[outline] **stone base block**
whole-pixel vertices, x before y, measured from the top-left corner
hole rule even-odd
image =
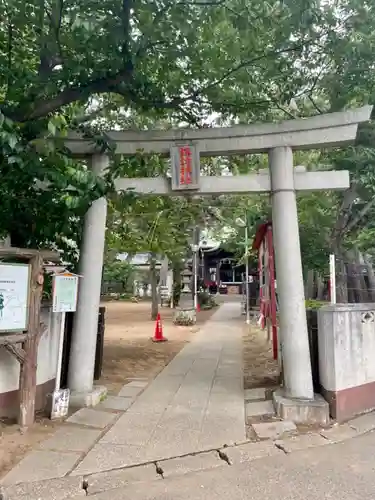
[[[323,397],[317,394],[314,395],[314,400],[310,400],[292,399],[285,397],[282,391],[278,390],[273,393],[273,401],[276,413],[281,419],[291,421],[295,423],[304,423],[324,425],[328,424],[329,420],[329,406]]]
[[[76,408],[91,407],[98,405],[106,397],[107,393],[107,388],[104,386],[95,386],[91,391],[83,392],[78,392],[74,391],[70,393],[70,407]]]

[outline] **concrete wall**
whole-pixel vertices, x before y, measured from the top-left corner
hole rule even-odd
[[[321,308],[318,313],[318,332],[320,381],[323,393],[330,404],[331,415],[339,421],[344,420],[352,416],[375,408],[375,304],[338,304]]]
[[[47,394],[53,391],[56,373],[56,369],[58,349],[58,339],[60,328],[61,314],[52,314],[50,306],[42,308],[41,321],[48,327],[40,341],[38,352],[37,381],[37,410],[43,409],[45,404]],[[0,347],[0,417],[12,417],[17,415],[19,405],[18,401],[19,373],[20,368],[17,360],[9,352]]]

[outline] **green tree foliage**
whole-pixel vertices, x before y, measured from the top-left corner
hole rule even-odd
[[[98,138],[105,127],[167,128],[183,122],[189,126],[201,126],[208,122],[211,112],[224,124],[293,118],[330,111],[374,101],[375,6],[369,1],[349,0],[326,2],[317,0],[131,0],[4,0],[0,4],[0,127],[1,209],[0,234],[12,234],[13,244],[34,246],[56,244],[63,248],[71,240],[79,242],[83,214],[94,198],[107,193],[110,201],[109,239],[113,245],[142,249],[178,255],[185,249],[194,223],[205,221],[213,206],[221,212],[221,221],[230,226],[246,209],[251,230],[269,214],[267,201],[237,199],[238,210],[226,209],[232,202],[224,198],[207,201],[151,198],[141,200],[130,194],[120,196],[112,194],[112,176],[165,175],[166,163],[139,159],[113,161],[106,182],[95,179],[84,165],[69,158],[64,150],[57,150],[43,140],[64,134],[69,127]],[[374,215],[373,198],[374,175],[373,128],[372,124],[361,128],[357,147],[305,154],[295,159],[309,168],[349,168],[353,180],[350,192],[343,194],[318,194],[299,199],[302,250],[308,267],[322,265],[322,256],[354,245],[371,254]],[[204,169],[212,174],[228,169],[235,174],[266,167],[265,157],[205,160]],[[218,231],[224,225],[210,214],[210,224],[215,218]],[[108,146],[102,136],[101,147]]]

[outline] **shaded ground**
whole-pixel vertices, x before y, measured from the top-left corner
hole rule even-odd
[[[244,342],[244,385],[245,389],[260,387],[274,387],[278,385],[279,379],[279,369],[278,362],[273,360],[272,343],[267,340],[267,331],[260,329],[257,325],[251,324],[250,327],[244,324],[244,332],[243,336]]]
[[[266,390],[266,399],[271,398],[272,390],[279,384],[279,369],[278,362],[273,359],[272,344],[267,338],[267,331],[260,328],[254,321],[250,326],[244,325],[243,331],[244,353],[244,388],[249,389],[261,387],[269,388],[269,394]],[[252,423],[280,420],[274,416],[258,416],[258,417],[246,419],[246,426],[247,438],[251,440],[257,440],[256,435],[251,425]]]
[[[198,321],[195,327],[180,327],[173,325],[173,310],[165,308],[161,309],[162,321],[165,335],[169,341],[165,343],[155,344],[151,341],[154,331],[154,323],[150,319],[150,303],[144,302],[136,304],[127,302],[105,302],[106,318],[105,341],[102,377],[98,383],[107,386],[111,393],[118,392],[128,377],[139,377],[152,378],[164,368],[189,340],[192,334],[199,329],[199,325],[203,323],[212,315],[215,310],[203,311],[198,314]],[[28,431],[22,434],[16,424],[0,419],[0,477],[8,471],[23,458],[25,454],[54,432],[60,423],[51,421],[44,415],[38,415],[36,422]]]
[[[127,378],[154,378],[173,358],[189,340],[192,334],[198,330],[200,325],[206,321],[216,310],[202,311],[198,314],[197,325],[193,327],[182,327],[173,325],[173,310],[169,308],[160,308],[164,335],[169,341],[165,343],[154,343],[150,340],[154,333],[155,323],[150,320],[150,302],[132,303],[111,302],[106,304],[106,326],[103,369],[103,375],[98,383],[107,387],[110,393],[118,393]]]

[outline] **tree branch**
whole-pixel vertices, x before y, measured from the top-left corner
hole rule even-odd
[[[345,191],[343,199],[341,204],[338,210],[336,222],[334,227],[331,233],[331,239],[330,243],[334,242],[333,243],[333,249],[337,252],[339,248],[339,241],[342,236],[345,227],[349,218],[351,209],[354,201],[358,197],[356,190],[356,183],[352,183],[349,189]]]
[[[226,4],[227,0],[204,0],[188,1],[184,1],[183,0],[176,2],[177,5],[198,6],[221,6]]]
[[[111,91],[121,93],[118,90],[118,86],[124,83],[129,83],[131,79],[133,71],[133,67],[128,67],[114,75],[93,80],[85,84],[76,86],[68,87],[54,97],[47,99],[41,99],[33,103],[33,106],[30,111],[18,110],[9,113],[4,109],[4,113],[11,118],[19,122],[25,122],[31,120],[35,120],[44,117],[66,105],[74,102],[86,100],[90,95],[95,94],[106,93]]]
[[[369,211],[372,208],[375,203],[375,197],[374,197],[366,203],[366,204],[359,212],[344,228],[344,232],[348,233],[349,232],[358,224]]]
[[[8,66],[7,70],[7,74],[6,81],[7,79],[6,90],[6,95],[5,100],[6,100],[10,89],[11,81],[12,63],[13,41],[13,27],[10,14],[7,8],[6,8],[8,20],[8,29],[7,52],[7,62]]]
[[[311,102],[313,106],[319,114],[322,114],[323,112],[315,102],[310,93],[308,96],[307,96],[310,101]]]
[[[133,0],[122,0],[121,19],[122,29],[122,33],[123,41],[121,47],[121,54],[126,66],[131,58],[130,44],[131,34],[130,22],[131,18],[131,12],[133,5]]]

